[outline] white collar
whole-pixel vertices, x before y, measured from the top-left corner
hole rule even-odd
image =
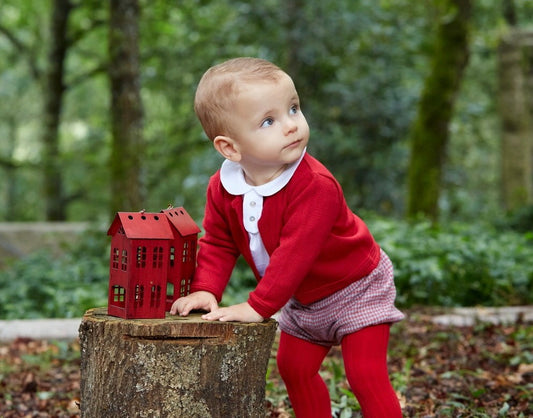
[[[290,180],[305,155],[306,149],[304,149],[300,158],[295,162],[290,165],[276,178],[269,182],[259,186],[253,186],[248,184],[245,179],[243,171],[240,164],[226,159],[223,163],[220,170],[220,176],[222,184],[226,191],[233,195],[243,195],[253,190],[258,194],[264,197],[273,195],[282,189]]]

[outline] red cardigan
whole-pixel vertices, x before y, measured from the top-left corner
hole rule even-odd
[[[248,235],[243,225],[243,197],[229,194],[221,184],[219,171],[211,177],[208,187],[204,221],[205,235],[199,240],[198,264],[191,290],[195,291],[204,290],[213,293],[220,302],[238,257],[241,253],[252,269],[258,281],[256,288],[250,293],[248,301],[252,308],[265,318],[274,314],[293,296],[303,304],[308,304],[328,296],[370,273],[379,263],[380,250],[363,221],[350,211],[346,203],[340,185],[329,171],[317,160],[306,154],[288,184],[276,194],[264,198],[262,214],[258,226],[265,247],[270,257],[270,262],[263,277],[259,277],[250,252]]]

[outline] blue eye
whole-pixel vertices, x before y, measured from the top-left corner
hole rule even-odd
[[[292,107],[291,105],[290,112],[288,112],[292,115],[297,114],[299,109],[298,105],[293,105]]]
[[[272,125],[273,125],[274,121],[273,118],[267,118],[262,122],[261,127],[268,127]]]

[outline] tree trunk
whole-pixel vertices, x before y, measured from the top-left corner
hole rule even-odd
[[[17,122],[15,117],[9,116],[6,122],[8,129],[8,134],[6,139],[8,143],[7,152],[8,158],[4,167],[5,173],[6,195],[5,193],[4,204],[5,208],[4,213],[4,220],[8,222],[17,220],[19,215],[17,211],[17,189],[18,177],[16,174],[16,165],[11,161],[14,161],[13,155],[16,146],[17,130]]]
[[[81,417],[181,417],[186,418],[203,417],[264,417],[265,377],[272,344],[276,330],[276,323],[273,319],[262,323],[211,322],[202,320],[198,314],[185,317],[167,315],[166,319],[128,320],[108,316],[105,307],[87,311],[80,326],[81,356]]]
[[[307,83],[303,80],[302,67],[304,63],[298,55],[302,50],[301,42],[302,34],[301,35],[302,27],[306,27],[304,20],[304,15],[302,12],[305,6],[304,0],[288,0],[283,3],[284,10],[282,22],[286,40],[285,47],[286,62],[285,65],[288,73],[293,79],[298,86],[298,90],[301,98],[307,97],[306,93],[301,90],[307,88]]]
[[[512,26],[516,26],[518,22],[516,10],[516,6],[514,2],[514,0],[503,0],[502,6],[503,12],[503,16],[508,25]]]
[[[139,30],[138,26],[139,12],[138,0],[110,0],[109,42],[109,74],[111,89],[112,145],[112,151],[110,163],[111,173],[111,213],[122,211],[141,210],[143,203],[141,180],[141,160],[143,152],[142,126],[143,122],[143,112],[140,92],[139,45]]]
[[[533,203],[533,32],[529,32],[514,30],[502,40],[499,47],[499,110],[502,127],[501,158],[501,194],[504,208],[511,211],[527,205]]]
[[[60,161],[59,128],[63,95],[65,87],[63,82],[65,57],[68,49],[67,34],[67,24],[72,6],[69,0],[54,0],[51,25],[51,48],[48,56],[47,71],[44,88],[44,123],[42,135],[43,149],[43,174],[45,201],[46,219],[53,221],[65,220],[66,216],[63,187],[62,172]]]
[[[426,79],[418,107],[418,113],[411,132],[411,151],[408,172],[408,191],[407,216],[412,217],[422,214],[436,221],[438,217],[438,203],[447,144],[449,139],[449,124],[452,117],[455,100],[469,55],[468,40],[468,30],[471,8],[471,0],[447,0],[445,14],[442,18],[437,33],[436,46],[430,67],[430,73]]]

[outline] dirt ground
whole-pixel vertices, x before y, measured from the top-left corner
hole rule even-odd
[[[533,415],[533,324],[520,321],[506,325],[482,323],[462,327],[434,324],[429,313],[410,312],[407,319],[393,327],[389,349],[390,375],[406,417],[528,417]],[[51,341],[20,338],[9,343],[0,344],[0,417],[79,417],[80,366],[80,357],[78,341]],[[349,390],[343,375],[339,350],[333,349],[324,364],[322,374],[330,384],[335,417],[360,417],[356,401],[350,397]],[[267,384],[267,417],[292,417],[292,411],[282,382],[277,373],[272,359]]]

